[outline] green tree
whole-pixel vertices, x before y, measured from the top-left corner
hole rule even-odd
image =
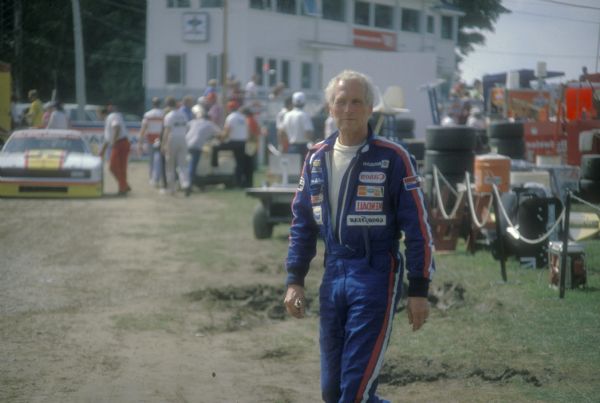
[[[465,14],[460,20],[459,25],[458,42],[457,44],[459,52],[459,62],[469,53],[474,50],[474,45],[481,45],[485,44],[485,40],[484,31],[494,32],[494,24],[501,14],[512,12],[503,6],[501,0],[448,0],[447,3],[463,11]]]
[[[94,104],[112,102],[131,112],[142,112],[144,95],[142,80],[145,46],[146,2],[142,0],[80,0],[85,60],[87,102]],[[70,0],[13,0],[3,2],[0,11],[1,28],[0,33],[0,59],[11,64],[13,72],[18,71],[22,80],[21,94],[26,94],[28,89],[37,88],[43,101],[50,99],[55,89],[58,98],[65,102],[75,102],[73,18]],[[14,11],[18,2],[22,10],[22,59],[17,61],[15,51],[18,45],[14,36]]]

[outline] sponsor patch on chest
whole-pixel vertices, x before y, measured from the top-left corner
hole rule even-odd
[[[313,216],[315,220],[316,224],[321,225],[323,224],[322,215],[322,210],[321,206],[313,206],[312,208],[313,212]]]
[[[386,215],[361,215],[355,214],[357,215],[347,215],[347,226],[386,226]]]
[[[359,173],[359,181],[363,183],[383,183],[386,179],[386,174],[382,172],[363,171]]]
[[[368,197],[383,198],[384,196],[384,187],[382,186],[359,185],[357,188],[357,196],[362,197]]]
[[[383,201],[375,200],[357,200],[355,203],[355,211],[358,212],[381,212],[383,209]]]

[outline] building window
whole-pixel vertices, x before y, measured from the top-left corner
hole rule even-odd
[[[290,86],[290,62],[287,60],[282,60],[281,63],[281,72],[280,79],[285,85],[288,89]]]
[[[200,5],[201,8],[218,8],[223,7],[223,0],[201,0]]]
[[[312,87],[312,67],[311,63],[309,63],[303,62],[301,66],[301,88],[304,89],[311,89]]]
[[[261,85],[263,84],[264,68],[263,64],[264,62],[262,57],[256,57],[255,60],[255,65],[254,72],[255,74],[258,78],[258,84]]]
[[[281,13],[290,14],[296,14],[296,0],[276,0],[277,8],[276,6],[276,11]]]
[[[170,8],[183,8],[190,7],[190,0],[167,0],[167,7]]]
[[[419,25],[420,15],[419,17],[420,12],[418,10],[403,8],[402,10],[401,29],[402,31],[413,32],[420,32]]]
[[[271,0],[250,0],[250,8],[262,10],[270,10],[272,9]]]
[[[269,59],[268,64],[268,75],[269,79],[268,82],[270,87],[272,87],[276,85],[277,81],[277,60],[275,59]]]
[[[393,8],[390,6],[378,4],[375,4],[375,10],[374,14],[375,20],[375,27],[387,29],[393,29]]]
[[[427,32],[431,34],[433,34],[435,30],[435,21],[433,16],[427,16]]]
[[[354,9],[354,23],[358,25],[370,25],[370,4],[366,2],[360,1],[356,1]]]
[[[345,21],[345,6],[346,2],[343,0],[322,0],[322,15],[323,19],[337,21]]]
[[[178,84],[182,85],[185,84],[185,55],[166,55],[166,84]]]
[[[446,39],[452,40],[453,38],[453,29],[454,31],[453,22],[453,18],[450,16],[442,16],[441,21],[441,38]]]
[[[206,82],[212,79],[216,79],[220,84],[221,80],[221,54],[207,54],[207,73]]]

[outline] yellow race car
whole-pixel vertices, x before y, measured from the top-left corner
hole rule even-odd
[[[100,157],[92,154],[88,145],[79,131],[71,130],[47,129],[27,129],[13,132],[0,152],[0,197],[74,197],[78,198],[99,197],[103,195],[103,162]]]

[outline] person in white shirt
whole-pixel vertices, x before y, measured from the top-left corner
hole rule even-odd
[[[62,104],[59,100],[54,103],[54,109],[51,113],[48,121],[47,128],[50,129],[68,129],[70,125],[68,118],[65,112]]]
[[[284,105],[281,110],[277,113],[276,118],[277,142],[278,140],[279,150],[283,152],[287,152],[288,147],[287,138],[283,129],[283,122],[286,114],[293,109],[292,98],[293,97],[289,96],[284,100]]]
[[[213,122],[208,117],[207,112],[203,109],[198,111],[195,119],[188,123],[188,129],[186,135],[186,143],[190,157],[188,174],[190,180],[189,185],[185,190],[186,197],[190,195],[196,172],[202,153],[203,146],[211,139],[217,136],[221,133],[221,129]]]
[[[109,145],[111,146],[110,165],[110,171],[116,179],[118,183],[118,195],[124,196],[132,190],[127,181],[127,167],[130,148],[130,143],[128,139],[128,132],[122,114],[115,109],[114,105],[100,109],[100,118],[105,119],[104,142],[99,154],[103,158],[105,152]]]
[[[189,181],[187,163],[187,147],[185,138],[187,130],[187,117],[181,109],[176,108],[176,100],[171,97],[167,97],[167,107],[173,109],[165,116],[163,137],[161,143],[161,150],[165,156],[167,187],[166,191],[174,196],[176,188],[176,171],[178,175],[180,187],[184,189],[189,186]]]
[[[149,172],[150,182],[154,187],[158,187],[162,171],[160,153],[160,136],[163,129],[164,115],[164,111],[160,108],[161,100],[157,97],[152,97],[152,108],[145,113],[143,117],[138,139],[138,154],[142,155],[146,147],[150,155],[149,160]]]
[[[313,134],[314,130],[311,118],[303,109],[305,102],[305,95],[301,92],[295,92],[292,97],[293,109],[285,114],[282,125],[282,132],[287,138],[289,144],[288,149],[288,153],[297,153],[301,155],[302,162],[308,151],[308,143],[313,140]]]
[[[236,162],[235,173],[236,184],[241,187],[245,186],[246,182],[245,170],[246,162],[245,145],[248,138],[248,129],[245,116],[238,110],[240,105],[237,101],[233,100],[227,103],[227,108],[229,112],[225,120],[224,129],[221,138],[222,143],[218,146],[213,147],[212,162],[213,167],[218,166],[218,152],[222,150],[229,150],[233,151]]]

